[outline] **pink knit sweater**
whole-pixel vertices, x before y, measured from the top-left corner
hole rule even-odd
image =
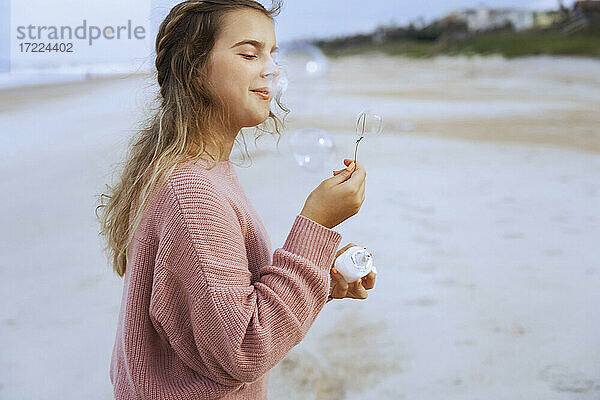
[[[341,239],[341,234],[300,215],[296,216],[284,245],[271,253],[271,244],[262,222],[246,196],[230,161],[222,161],[211,171],[203,169],[212,162],[202,160],[179,165],[167,182],[157,190],[127,252],[127,264],[117,330],[109,373],[116,399],[172,400],[215,399],[266,399],[269,372],[306,334],[327,300],[330,286],[329,272]]]

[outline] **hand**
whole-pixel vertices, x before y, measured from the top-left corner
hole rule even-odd
[[[367,291],[373,288],[375,284],[376,272],[372,270],[365,276],[363,278],[351,283],[347,282],[337,270],[332,266],[330,273],[331,279],[330,296],[328,300],[335,299],[351,298],[356,299],[366,299],[368,295]],[[357,246],[353,242],[338,251],[336,255],[336,259],[350,247]]]
[[[349,166],[338,174],[321,182],[319,186],[310,193],[300,214],[330,229],[336,226],[357,213],[360,209],[365,198],[365,186],[366,170],[358,163],[354,164],[351,160],[347,159],[343,161]]]

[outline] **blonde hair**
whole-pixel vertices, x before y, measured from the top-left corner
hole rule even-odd
[[[96,208],[96,215],[101,225],[100,233],[106,240],[105,250],[112,259],[113,271],[122,278],[125,274],[127,249],[140,222],[142,215],[150,200],[150,193],[167,179],[180,162],[199,159],[202,154],[208,154],[215,161],[209,170],[222,160],[224,139],[210,130],[210,124],[218,121],[227,127],[227,106],[214,92],[206,79],[208,60],[226,13],[235,10],[246,8],[257,10],[272,19],[279,13],[282,4],[275,0],[268,11],[258,2],[251,0],[188,0],[175,5],[160,25],[156,39],[156,76],[160,89],[158,96],[158,109],[131,140],[128,154],[118,183],[114,186],[106,185],[109,194],[102,193],[99,197],[99,204]],[[271,133],[261,127],[271,121],[279,143],[282,120],[270,110],[268,119],[256,129],[265,133]],[[207,144],[215,145],[219,150],[216,156],[204,151]],[[275,99],[285,118],[290,111],[281,103],[279,94]],[[98,217],[98,209],[103,213]]]

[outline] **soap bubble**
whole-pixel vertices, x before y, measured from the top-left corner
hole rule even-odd
[[[286,68],[278,64],[277,58],[273,61],[275,61],[275,68],[271,73],[267,74],[267,78],[269,82],[268,85],[273,94],[270,105],[271,111],[273,113],[280,116],[284,116],[279,114],[282,109],[280,104],[287,91],[288,83],[289,85]]]
[[[382,118],[380,114],[375,112],[371,110],[367,110],[358,114],[357,118],[356,133],[359,138],[366,136],[370,136],[378,134],[382,132]]]
[[[294,76],[303,77],[317,77],[322,75],[327,69],[327,59],[323,52],[316,46],[307,42],[297,41],[281,45],[280,56],[280,64],[289,68],[289,72]]]
[[[271,99],[270,108],[273,113],[281,117],[282,117],[286,114],[280,114],[281,111],[283,111],[277,102],[285,102],[283,98],[287,92],[288,84],[287,74],[284,69],[280,69],[279,77],[272,87],[273,87],[273,98]]]
[[[289,84],[289,82],[286,68],[281,66],[279,68],[279,73],[278,78],[274,81],[273,85],[274,89],[274,98],[279,97],[283,97],[287,91]]]
[[[319,171],[325,169],[329,164],[333,163],[334,154],[333,141],[326,131],[316,128],[302,128],[291,134],[289,141],[290,145],[296,164],[303,168],[313,171]]]
[[[279,56],[275,54],[275,57],[270,59],[268,63],[267,63],[263,72],[268,82],[268,86],[271,92],[276,96],[282,92],[281,88],[283,83],[287,84],[287,79],[285,69],[280,65],[279,60]]]

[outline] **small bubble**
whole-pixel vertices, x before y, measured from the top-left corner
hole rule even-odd
[[[290,137],[289,142],[296,164],[301,167],[311,171],[317,171],[325,169],[329,164],[333,163],[334,150],[333,149],[333,141],[326,131],[316,128],[303,128],[294,132]]]

